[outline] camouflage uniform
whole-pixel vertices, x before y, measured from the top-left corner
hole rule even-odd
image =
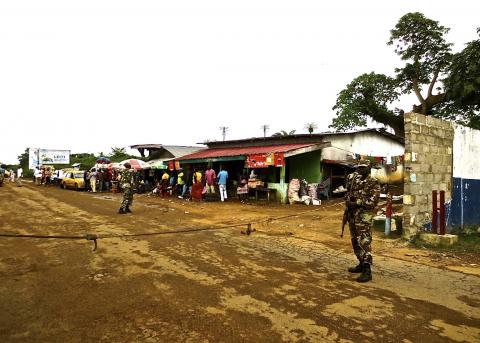
[[[5,170],[1,168],[0,169],[0,186],[2,186],[4,181],[4,176]]]
[[[377,180],[369,174],[363,181],[361,176],[357,171],[347,176],[347,199],[354,199],[357,206],[348,212],[348,219],[352,245],[355,254],[360,264],[367,263],[371,265],[372,261],[371,248],[372,236],[371,225],[372,227],[373,212],[378,202],[378,198],[380,193],[380,186]]]
[[[124,192],[120,210],[125,212],[129,211],[129,206],[131,206],[133,202],[133,186],[135,178],[135,170],[131,169],[126,169],[122,171],[120,178],[120,184]]]

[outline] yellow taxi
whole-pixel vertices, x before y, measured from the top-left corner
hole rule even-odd
[[[61,183],[62,188],[67,189],[67,188],[71,188],[76,190],[83,189],[85,188],[84,177],[84,171],[76,170],[64,170],[63,173],[63,177]]]

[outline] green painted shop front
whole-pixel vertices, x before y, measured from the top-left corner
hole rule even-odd
[[[292,179],[305,179],[309,183],[319,183],[322,181],[321,166],[321,150],[317,150],[310,152],[306,153],[292,156],[286,159],[286,166],[287,166],[285,182],[288,183]]]

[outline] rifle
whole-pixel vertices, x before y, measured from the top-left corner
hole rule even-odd
[[[342,222],[342,226],[341,233],[340,237],[343,238],[345,226],[348,221],[348,213],[349,211],[348,206],[344,211]]]
[[[342,228],[340,237],[343,238],[344,235],[344,231],[346,223],[349,222],[349,218],[351,214],[352,209],[351,207],[347,205],[344,211],[342,222]],[[354,198],[352,197],[347,197],[347,201],[349,202],[354,200]]]

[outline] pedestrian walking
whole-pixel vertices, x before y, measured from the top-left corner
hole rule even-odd
[[[220,194],[221,200],[223,203],[227,198],[227,188],[228,172],[221,167],[220,166],[220,171],[217,176]]]
[[[35,171],[34,172],[34,178],[35,184],[40,185],[42,181],[42,172],[39,167],[36,167]]]
[[[51,170],[49,166],[48,168],[45,169],[45,186],[50,185],[51,181],[52,169]]]
[[[170,177],[166,170],[165,172],[164,170],[161,180],[160,185],[161,196],[164,197],[166,196],[168,192],[169,182]]]
[[[106,176],[104,170],[100,169],[99,168],[97,175],[97,177],[99,181],[99,190],[100,192],[104,192],[106,190],[105,179]]]
[[[192,190],[192,183],[193,185],[192,178],[193,180],[191,172],[189,168],[186,168],[185,172],[184,170],[184,175],[183,179],[185,183],[182,193],[182,198],[184,198],[184,200],[187,196],[188,194],[188,199],[190,198]]]
[[[125,169],[121,172],[119,181],[123,192],[123,196],[121,206],[118,213],[121,214],[131,213],[130,207],[133,203],[133,188],[135,181],[135,171],[131,167],[130,163],[126,162],[124,165]]]
[[[245,173],[240,176],[238,185],[237,190],[237,195],[241,203],[243,203],[247,202],[248,198],[248,177]]]
[[[84,191],[87,192],[89,191],[89,172],[86,170],[85,170],[83,175],[84,183]]]
[[[183,198],[182,197],[184,191],[183,190],[185,186],[183,168],[179,168],[177,175],[177,194],[179,198]]]
[[[96,186],[97,176],[97,172],[95,168],[90,172],[89,176],[90,180],[90,185],[92,192],[96,193]]]
[[[347,177],[346,211],[349,226],[353,250],[358,260],[358,265],[347,269],[351,273],[362,273],[356,280],[363,283],[372,280],[371,267],[373,261],[371,251],[373,213],[378,202],[380,191],[380,186],[377,180],[370,175],[371,168],[369,160],[361,160],[356,167],[356,171]]]
[[[18,187],[22,187],[23,170],[20,166],[17,170],[17,180],[16,178],[17,185]]]

